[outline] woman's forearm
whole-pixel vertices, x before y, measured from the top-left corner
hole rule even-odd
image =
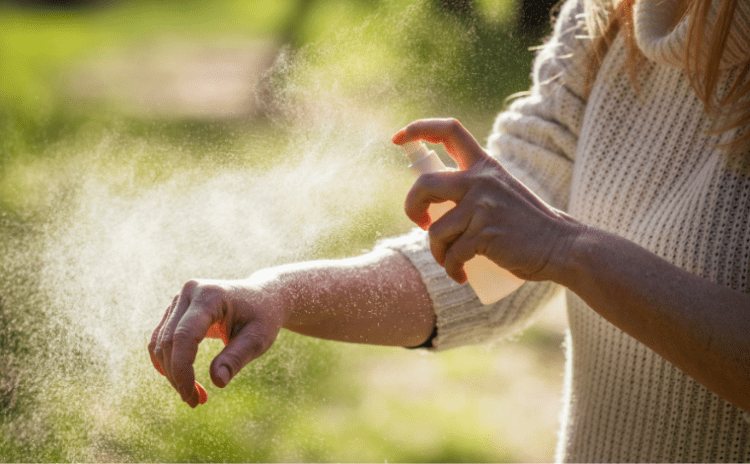
[[[284,328],[302,334],[332,340],[394,346],[417,346],[428,339],[434,328],[435,318],[430,299],[418,272],[402,254],[391,250],[378,250],[362,256],[348,259],[317,261],[278,267],[261,272],[259,277],[266,281],[265,288],[279,294],[287,311],[287,319]]]
[[[307,335],[333,340],[399,346],[417,346],[427,340],[432,332],[435,318],[429,297],[418,273],[406,259],[395,251],[379,250],[357,258],[331,261],[318,261],[277,267],[257,272],[247,279],[232,281],[194,279],[187,282],[168,308],[162,320],[154,331],[148,349],[155,369],[168,378],[183,400],[193,407],[207,400],[207,392],[195,379],[193,364],[201,341],[206,337],[221,338],[227,346],[211,362],[210,372],[213,383],[222,388],[247,364],[268,350],[282,327]]]
[[[555,280],[569,288],[608,321],[646,345],[707,388],[744,409],[750,412],[750,294],[738,292],[681,269],[630,241],[594,228],[588,228],[577,237],[564,257],[564,262],[558,263]]]

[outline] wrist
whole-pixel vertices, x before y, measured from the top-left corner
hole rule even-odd
[[[285,272],[283,265],[279,267],[267,268],[254,272],[246,281],[247,286],[251,289],[259,300],[263,302],[263,306],[268,311],[276,311],[281,319],[282,326],[286,326],[294,316],[294,299],[292,296],[292,290],[293,286],[288,283],[289,279],[288,272]]]
[[[587,225],[566,216],[560,232],[554,244],[547,266],[548,279],[554,282],[569,288],[574,288],[580,276],[584,254],[590,251],[592,245],[590,239],[592,229]]]
[[[327,290],[326,280],[321,271],[330,267],[332,261],[318,261],[314,262],[293,263],[265,269],[255,272],[250,278],[252,284],[275,311],[279,312],[282,319],[283,327],[297,332],[301,327],[313,325],[320,322],[321,317],[326,317],[326,312],[317,307]]]

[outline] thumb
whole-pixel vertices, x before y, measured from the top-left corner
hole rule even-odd
[[[259,329],[258,325],[248,324],[241,329],[239,333],[230,339],[228,344],[224,348],[213,360],[210,367],[210,376],[214,384],[220,388],[224,388],[239,371],[247,364],[264,353],[268,349],[275,339],[275,334],[269,335],[264,331]]]

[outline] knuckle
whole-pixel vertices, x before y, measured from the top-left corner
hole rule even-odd
[[[200,294],[213,296],[214,295],[220,295],[224,293],[224,288],[217,283],[210,282],[208,283],[204,283],[200,284],[198,290]]]
[[[191,342],[195,341],[195,337],[187,328],[179,327],[174,333],[172,340],[172,344],[175,346],[181,346]]]
[[[484,169],[480,169],[472,173],[472,179],[471,181],[484,191],[486,191],[491,188],[497,189],[499,185],[498,180],[492,173]]]
[[[200,285],[200,282],[196,279],[190,279],[183,284],[182,290],[182,294],[191,295],[195,289],[196,288]]]
[[[406,214],[409,218],[413,220],[418,219],[424,213],[424,209],[422,208],[418,199],[418,195],[412,190],[407,196],[406,200],[404,204],[404,210]]]
[[[161,355],[168,352],[172,349],[172,344],[173,346],[172,340],[163,340],[159,345],[157,349],[156,348],[156,353],[157,355]]]
[[[475,237],[475,252],[480,255],[487,256],[496,256],[501,253],[497,245],[503,241],[497,241],[498,236],[496,232],[483,230]]]
[[[149,345],[149,350],[152,354],[158,358],[162,355],[163,351],[159,342],[153,342],[153,347]]]
[[[455,133],[459,132],[463,130],[463,127],[461,123],[455,118],[448,118],[446,122],[448,127],[448,130],[454,133]]]
[[[220,304],[225,298],[226,294],[226,290],[218,284],[210,283],[202,283],[193,291],[195,292],[193,301],[205,307],[214,307]]]
[[[476,241],[483,244],[490,243],[495,237],[497,233],[493,230],[489,230],[486,228],[482,228],[476,235]]]
[[[455,230],[446,230],[440,227],[440,224],[435,224],[433,223],[427,231],[429,240],[431,247],[437,250],[441,250],[446,247],[447,243],[454,239],[457,234]]]
[[[486,187],[484,177],[482,172],[471,168],[466,170],[461,171],[457,174],[458,182],[462,190],[469,194],[474,191],[483,191]]]
[[[418,176],[413,185],[412,191],[416,191],[417,192],[433,183],[433,177],[432,173],[424,173]]]
[[[174,340],[172,336],[165,336],[159,341],[158,346],[161,350],[161,351],[165,351],[171,349],[172,345],[173,347]]]
[[[490,196],[482,195],[476,201],[474,205],[475,207],[473,220],[483,227],[492,221],[489,219],[493,216],[493,211],[498,207],[498,202]]]

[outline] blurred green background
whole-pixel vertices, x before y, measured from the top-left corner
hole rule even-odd
[[[195,363],[198,379],[209,388],[209,403],[191,411],[152,368],[145,348],[150,332],[183,281],[191,277],[240,278],[259,268],[297,260],[349,256],[371,248],[377,240],[411,230],[400,206],[412,180],[398,151],[389,143],[390,135],[414,118],[456,116],[482,141],[509,95],[528,89],[532,48],[548,31],[547,20],[532,24],[513,0],[438,1],[168,0],[33,2],[0,2],[0,460],[9,462],[72,461],[144,462],[225,461],[447,462],[552,461],[562,381],[564,318],[559,300],[540,316],[541,321],[511,341],[435,354],[401,349],[322,342],[283,332],[269,352],[244,370],[225,391],[208,384],[208,362],[222,347],[208,340]]]

